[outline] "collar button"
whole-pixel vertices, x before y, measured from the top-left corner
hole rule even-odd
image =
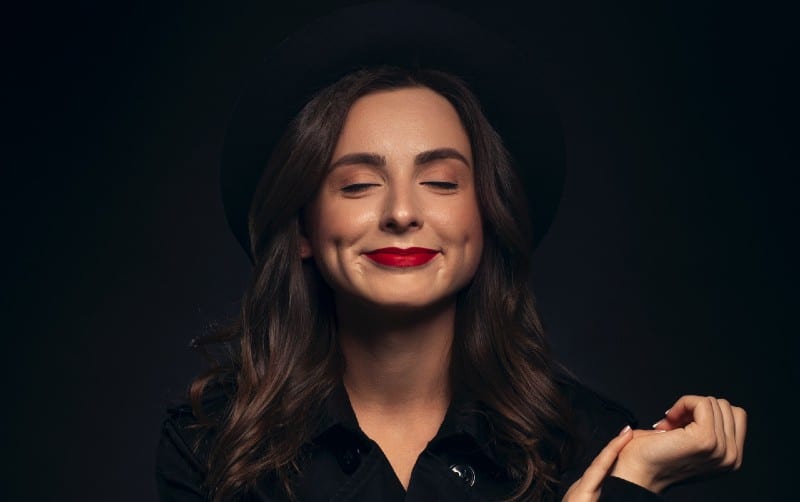
[[[472,467],[468,465],[464,464],[454,464],[450,466],[450,470],[455,474],[461,479],[463,480],[466,485],[471,487],[475,484],[475,480],[476,476],[474,471]]]

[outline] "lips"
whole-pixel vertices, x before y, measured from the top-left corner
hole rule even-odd
[[[371,251],[364,254],[370,259],[382,265],[393,267],[414,267],[422,265],[433,259],[440,251],[431,249],[416,247],[407,248],[405,249],[393,247],[387,248],[382,248]]]

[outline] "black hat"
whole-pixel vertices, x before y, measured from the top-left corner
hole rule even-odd
[[[503,38],[489,31],[462,15],[432,4],[403,1],[385,1],[348,7],[316,20],[290,36],[267,54],[243,89],[229,123],[221,158],[221,190],[228,223],[239,242],[249,255],[248,214],[255,189],[272,151],[290,122],[315,93],[355,70],[373,66],[390,65],[413,69],[426,68],[442,70],[461,77],[476,95],[488,120],[503,139],[525,187],[531,214],[534,244],[538,244],[554,217],[564,182],[565,159],[563,137],[559,119],[543,98],[539,77],[525,55]]]

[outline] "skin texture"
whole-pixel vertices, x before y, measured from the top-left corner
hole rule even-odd
[[[299,254],[305,259],[313,259],[335,296],[338,340],[346,361],[344,383],[361,429],[380,446],[404,488],[408,486],[414,463],[443,421],[450,398],[447,370],[454,331],[456,293],[469,283],[479,264],[483,243],[482,224],[474,185],[472,153],[468,136],[453,106],[444,98],[428,88],[418,87],[372,93],[357,100],[351,108],[332,156],[332,168],[305,214],[306,229]],[[374,263],[363,253],[385,247],[422,247],[441,251],[434,259],[419,267],[393,269]],[[425,159],[419,155],[437,151],[441,154]]]

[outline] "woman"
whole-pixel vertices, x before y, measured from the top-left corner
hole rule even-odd
[[[503,80],[504,72],[519,70],[513,61],[503,61],[506,47],[461,17],[428,5],[382,3],[345,10],[310,26],[277,48],[242,98],[230,127],[223,157],[223,192],[230,224],[254,262],[254,274],[235,324],[198,344],[223,346],[220,363],[192,384],[189,404],[172,409],[159,445],[158,481],[162,500],[598,500],[659,500],[657,494],[673,483],[740,465],[745,424],[744,411],[720,399],[682,396],[654,431],[630,431],[636,420],[625,410],[581,385],[552,359],[527,282],[530,251],[553,216],[564,164],[552,119],[532,98],[530,87]],[[526,131],[539,133],[525,138],[507,117],[524,110]],[[295,57],[311,46],[324,53],[303,62]],[[525,198],[534,209],[532,232]]]

